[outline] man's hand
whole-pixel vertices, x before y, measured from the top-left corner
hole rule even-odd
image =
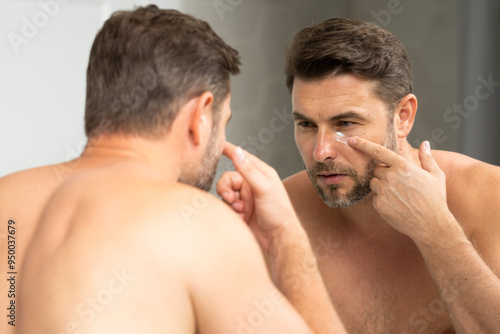
[[[268,254],[272,251],[274,238],[280,238],[283,233],[287,233],[302,228],[289,199],[288,195],[276,171],[271,167],[251,154],[227,142],[223,154],[232,160],[238,172],[228,172],[223,175],[217,184],[217,192],[247,223],[255,235],[262,249]]]
[[[374,193],[373,202],[374,208],[379,212],[380,216],[400,232],[407,235],[415,240],[419,238],[436,235],[445,226],[439,226],[439,222],[443,221],[443,217],[451,214],[448,209],[446,197],[446,184],[445,175],[432,157],[429,142],[423,142],[419,149],[419,157],[421,168],[394,152],[382,146],[358,137],[353,137],[348,140],[348,144],[355,149],[365,153],[381,163],[374,170],[375,177],[370,182],[371,189]]]
[[[271,275],[276,285],[291,302],[308,323],[315,333],[347,333],[332,304],[319,271],[311,245],[296,215],[284,186],[275,170],[254,156],[227,142],[223,153],[233,161],[238,172],[225,173],[217,185],[217,191],[249,225],[264,252],[269,255]],[[307,264],[307,274],[303,274]]]
[[[217,183],[216,190],[223,200],[225,202],[244,220],[248,222],[253,211],[253,201],[246,200],[247,204],[241,199],[242,197],[248,199],[253,199],[251,190],[248,184],[237,171],[227,171],[221,176]]]

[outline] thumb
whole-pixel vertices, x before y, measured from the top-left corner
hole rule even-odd
[[[424,141],[420,146],[419,151],[419,158],[422,168],[430,173],[436,172],[441,170],[435,161],[432,155],[430,147],[430,143],[428,141]]]
[[[233,171],[229,171],[223,173],[223,174],[218,181],[216,185],[216,191],[226,202],[231,203],[237,199],[235,193],[241,191],[243,180],[242,176],[237,172]]]

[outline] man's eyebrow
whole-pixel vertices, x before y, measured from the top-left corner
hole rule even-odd
[[[292,114],[293,119],[296,121],[305,121],[314,123],[315,122],[311,119],[307,117],[296,111],[293,111]]]
[[[331,117],[328,121],[333,122],[344,119],[350,119],[362,121],[367,121],[365,120],[367,119],[358,113],[350,111],[349,111]],[[292,114],[294,120],[297,121],[299,120],[304,121],[315,123],[315,121],[304,115],[296,111],[293,111]]]
[[[228,119],[227,118],[226,125],[227,125],[231,119],[233,114],[232,112],[231,112]]]
[[[348,111],[334,116],[329,119],[331,122],[340,120],[345,119],[349,119],[361,121],[367,121],[365,120],[367,119],[358,113],[352,111]]]

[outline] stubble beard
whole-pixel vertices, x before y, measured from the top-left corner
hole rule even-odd
[[[344,166],[335,162],[321,163],[317,163],[307,170],[308,175],[321,198],[325,204],[332,208],[347,208],[358,203],[371,193],[370,182],[374,176],[374,169],[380,162],[372,158],[370,158],[365,165],[365,172],[362,176],[353,168],[348,166]],[[317,174],[321,172],[327,172],[333,174],[344,174],[349,177],[354,181],[354,185],[350,191],[343,195],[338,192],[342,184],[323,185],[326,189],[322,188],[317,182]],[[395,152],[397,145],[395,131],[392,121],[389,121],[388,130],[383,146]]]
[[[178,180],[179,182],[191,185],[197,188],[208,192],[212,187],[220,157],[218,154],[217,135],[218,128],[215,124],[213,127],[211,136],[201,162],[189,162],[182,170]]]

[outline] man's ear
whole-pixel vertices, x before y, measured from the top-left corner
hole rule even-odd
[[[413,94],[409,94],[404,97],[400,101],[396,110],[394,118],[395,129],[398,138],[402,138],[407,137],[413,126],[417,110],[418,104],[416,96]]]
[[[214,98],[212,92],[205,92],[198,97],[193,107],[192,111],[190,115],[189,124],[189,131],[190,137],[195,145],[199,145],[207,130],[210,134],[212,130],[212,122],[213,118],[212,111],[213,100]]]

